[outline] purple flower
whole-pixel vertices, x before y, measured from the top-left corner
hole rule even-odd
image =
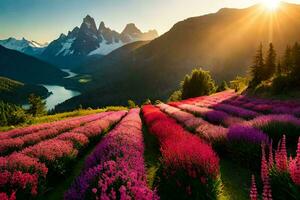
[[[228,140],[231,141],[243,141],[252,143],[257,144],[264,143],[268,143],[269,140],[267,135],[265,134],[261,131],[255,128],[248,126],[238,125],[236,125],[229,128],[228,136]],[[246,146],[245,148],[247,148]]]

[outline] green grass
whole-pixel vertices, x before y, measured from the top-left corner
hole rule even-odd
[[[221,198],[220,196],[220,200],[248,200],[249,198],[249,193],[251,185],[251,177],[252,173],[249,169],[245,168],[242,167],[232,161],[223,159],[221,159],[220,162],[221,177],[223,185],[223,192]]]
[[[161,157],[159,145],[157,140],[154,135],[153,135],[148,132],[146,125],[145,127],[145,123],[143,123],[143,134],[145,147],[144,156],[146,166],[147,174],[147,180],[148,186],[152,189],[154,189],[157,176],[158,169],[159,169],[161,164],[160,161],[160,157]]]

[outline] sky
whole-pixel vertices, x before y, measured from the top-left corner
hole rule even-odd
[[[82,23],[82,19],[89,13],[95,20],[98,27],[101,20],[104,21],[107,26],[114,30],[121,32],[127,23],[134,23],[143,31],[147,31],[150,29],[156,29],[161,34],[167,31],[177,22],[190,17],[203,15],[209,13],[215,12],[224,7],[241,8],[250,6],[259,2],[259,0],[0,0],[0,39],[4,39],[10,37],[14,37],[19,39],[23,37],[30,40],[34,40],[42,43],[51,41],[56,38],[62,33],[66,33]],[[300,3],[300,0],[292,0],[286,2],[296,3]]]

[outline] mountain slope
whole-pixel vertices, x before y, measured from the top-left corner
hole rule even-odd
[[[63,72],[54,66],[42,61],[38,60],[38,59],[13,50],[8,49],[0,45],[0,76],[8,77],[9,78],[26,83],[35,84],[48,83],[53,84],[57,84],[63,82],[63,78],[69,74]]]
[[[35,94],[44,97],[48,97],[49,93],[46,88],[42,86],[26,84],[4,77],[0,77],[0,101],[3,101],[17,104],[21,104],[26,103],[27,100],[30,94],[34,93]]]
[[[90,16],[88,15],[84,18],[80,27],[76,27],[66,35],[62,34],[58,39],[53,41],[49,45],[42,54],[42,58],[52,63],[56,64],[60,66],[65,66],[69,67],[78,65],[87,60],[94,57],[101,57],[108,54],[114,50],[124,45],[135,41],[146,40],[151,40],[158,36],[157,32],[154,29],[146,33],[142,33],[133,23],[127,25],[122,33],[119,33],[105,26],[104,22],[101,22],[98,29],[96,26],[95,20]]]
[[[90,85],[90,91],[69,102],[76,101],[80,103],[92,106],[99,104],[101,105],[116,101],[115,99],[120,97],[117,102],[126,102],[126,98],[131,98],[140,101],[147,98],[165,98],[169,96],[173,90],[177,88],[179,83],[183,78],[185,74],[189,73],[193,68],[201,66],[205,69],[210,70],[215,78],[219,81],[232,79],[237,75],[241,75],[245,74],[252,60],[257,47],[261,42],[266,46],[269,42],[273,42],[275,46],[279,50],[278,54],[281,55],[287,44],[292,44],[297,41],[300,41],[300,20],[292,20],[300,18],[300,5],[283,3],[277,11],[272,13],[257,5],[244,9],[222,9],[216,13],[187,19],[174,25],[171,30],[158,38],[143,46],[131,52],[119,62],[111,64],[105,62],[101,59],[93,63],[94,66],[89,68],[94,70],[90,72],[95,79]],[[113,90],[110,95],[109,89]],[[103,94],[107,94],[104,98],[103,99]]]

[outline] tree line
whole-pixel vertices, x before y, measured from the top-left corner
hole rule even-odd
[[[264,53],[264,48],[261,43],[258,48],[254,57],[253,65],[250,67],[250,71],[251,79],[249,86],[251,89],[256,87],[265,81],[271,81],[273,85],[274,89],[280,90],[284,88],[288,89],[297,88],[299,87],[300,71],[300,46],[297,42],[292,46],[287,46],[284,54],[282,58],[278,55],[273,44],[271,42],[266,53]]]

